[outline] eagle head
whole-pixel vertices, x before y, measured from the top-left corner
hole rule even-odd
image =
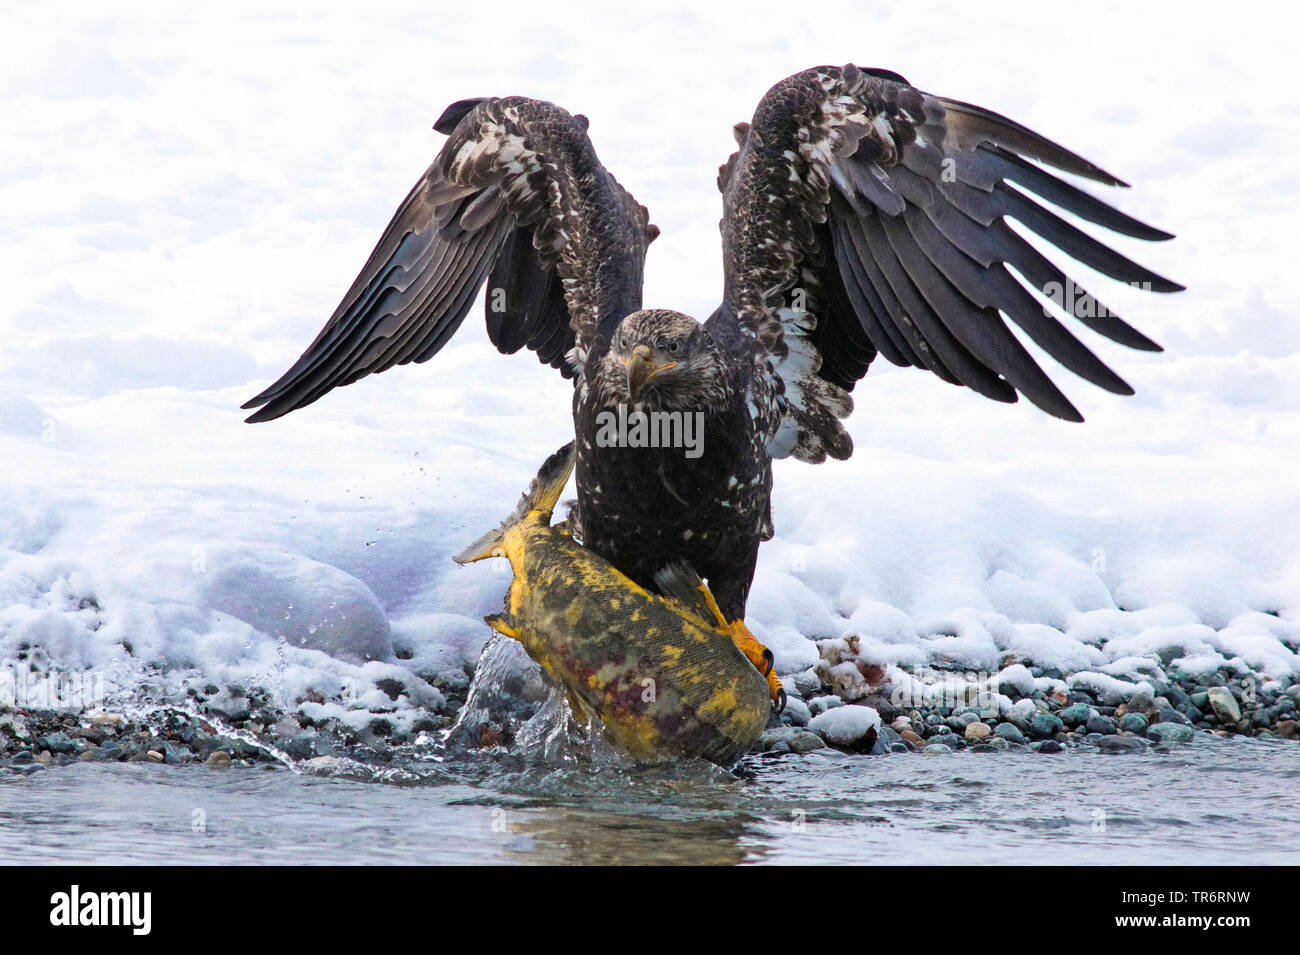
[[[633,312],[623,319],[613,335],[611,346],[602,363],[599,387],[605,404],[640,404],[652,409],[675,410],[710,410],[723,406],[727,399],[727,380],[719,350],[702,325],[690,316],[671,310],[652,309]]]

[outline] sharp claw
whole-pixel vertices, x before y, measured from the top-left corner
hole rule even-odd
[[[772,672],[774,665],[774,656],[771,650],[766,647],[763,647],[763,658],[766,664],[766,667],[763,672],[763,675],[766,676]]]
[[[782,689],[778,691],[778,699],[773,704],[774,713],[779,716],[785,709],[787,701],[787,696],[785,691]]]

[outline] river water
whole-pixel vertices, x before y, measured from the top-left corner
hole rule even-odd
[[[749,757],[733,775],[699,762],[654,769],[603,769],[566,758],[557,765],[527,765],[515,757],[482,755],[409,757],[378,769],[336,761],[307,773],[290,766],[216,769],[136,763],[81,763],[26,775],[0,775],[0,863],[553,863],[1186,864],[1300,863],[1300,746],[1280,741],[1224,740],[1205,735],[1182,747],[1132,756],[1092,752],[863,756],[821,751],[801,756]]]

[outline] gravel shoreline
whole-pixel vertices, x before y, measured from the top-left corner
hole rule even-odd
[[[1065,685],[1066,674],[1036,667],[1023,668],[1029,680],[1004,680],[980,699],[975,684],[955,683],[970,701],[946,699],[939,705],[909,702],[902,686],[883,680],[883,669],[857,665],[863,679],[845,682],[837,672],[844,671],[833,647],[819,666],[784,678],[790,702],[779,719],[774,718],[749,755],[764,760],[826,748],[876,755],[923,753],[1022,751],[1047,754],[1075,748],[1111,754],[1136,753],[1186,742],[1199,735],[1300,740],[1300,680],[1259,682],[1223,672],[1149,682],[1152,692]],[[236,697],[240,704],[231,707],[229,689],[184,707],[157,706],[132,714],[0,708],[0,773],[25,775],[78,762],[103,761],[201,765],[213,768],[275,764],[312,767],[312,762],[341,756],[373,765],[391,763],[412,747],[438,746],[465,702],[465,693],[449,694],[445,710],[414,722],[410,732],[401,732],[379,715],[359,731],[335,718],[315,720],[301,712],[285,713],[256,691]],[[510,747],[518,722],[535,712],[536,702],[516,698],[515,713],[485,723],[478,745]]]

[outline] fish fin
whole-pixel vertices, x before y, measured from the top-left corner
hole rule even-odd
[[[547,459],[513,513],[498,527],[487,533],[452,558],[455,562],[463,564],[503,554],[502,545],[506,531],[517,524],[522,523],[534,511],[541,513],[543,520],[549,522],[551,514],[572,472],[574,464],[574,442],[569,442]]]
[[[492,614],[485,617],[484,620],[494,631],[512,639],[519,641],[521,638],[518,630],[503,612],[502,614]]]
[[[568,702],[574,718],[580,722],[585,722],[588,718],[588,709],[584,701],[571,690],[568,691]]]
[[[708,587],[692,567],[683,560],[668,565],[654,575],[655,585],[664,595],[676,601],[692,614],[698,617],[708,625],[728,629],[728,624]]]
[[[555,507],[573,471],[575,460],[575,443],[571,441],[555,452],[545,461],[521,502],[518,513],[521,517],[532,511],[541,511],[548,522]]]

